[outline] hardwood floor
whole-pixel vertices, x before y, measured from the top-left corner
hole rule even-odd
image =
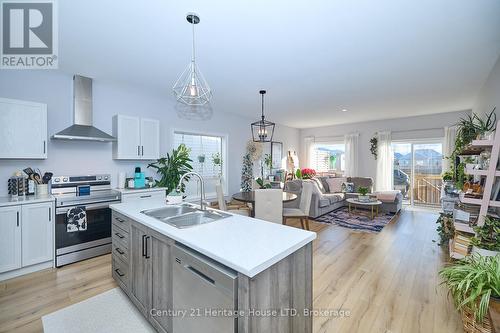
[[[446,259],[446,253],[431,240],[438,238],[435,229],[436,213],[406,210],[402,212],[397,222],[387,225],[380,234],[357,233],[343,228],[326,225],[310,221],[311,230],[318,232],[318,238],[314,243],[314,309],[337,309],[347,311],[345,317],[314,317],[314,333],[327,332],[462,332],[460,317],[447,297],[445,289],[439,285],[438,270]],[[110,254],[57,269],[50,269],[0,283],[0,332],[42,332],[41,320],[42,316],[106,291],[116,286],[111,277]],[[299,220],[289,220],[289,225],[300,227]]]

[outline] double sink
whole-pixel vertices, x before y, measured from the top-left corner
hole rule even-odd
[[[178,228],[187,228],[212,222],[232,216],[231,214],[224,213],[212,210],[202,210],[194,207],[188,204],[183,204],[181,205],[173,205],[160,208],[141,211],[141,213]]]

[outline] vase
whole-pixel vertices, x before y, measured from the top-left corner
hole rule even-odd
[[[370,196],[366,195],[358,195],[358,200],[361,202],[368,202],[370,200]]]
[[[482,256],[489,257],[494,257],[500,253],[500,252],[496,251],[489,250],[480,248],[473,245],[471,253],[474,254],[478,254]]]

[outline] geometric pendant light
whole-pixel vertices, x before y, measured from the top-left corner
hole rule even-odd
[[[212,96],[212,93],[203,75],[196,64],[195,51],[194,26],[200,22],[199,16],[195,13],[188,13],[186,17],[187,21],[192,25],[192,56],[191,61],[187,67],[182,73],[173,86],[173,92],[177,100],[182,103],[187,105],[198,106],[203,105],[209,102]]]
[[[261,120],[255,122],[251,124],[252,136],[254,142],[272,142],[275,127],[275,123],[265,120],[264,111],[264,96],[266,93],[265,89],[258,92],[262,95],[262,107]]]

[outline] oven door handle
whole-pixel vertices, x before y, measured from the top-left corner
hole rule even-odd
[[[70,209],[81,206],[84,206],[87,211],[95,210],[109,207],[109,203],[105,203],[105,204],[86,204],[72,206],[68,207],[61,207],[56,209],[56,214],[58,215],[62,214],[66,214]]]

